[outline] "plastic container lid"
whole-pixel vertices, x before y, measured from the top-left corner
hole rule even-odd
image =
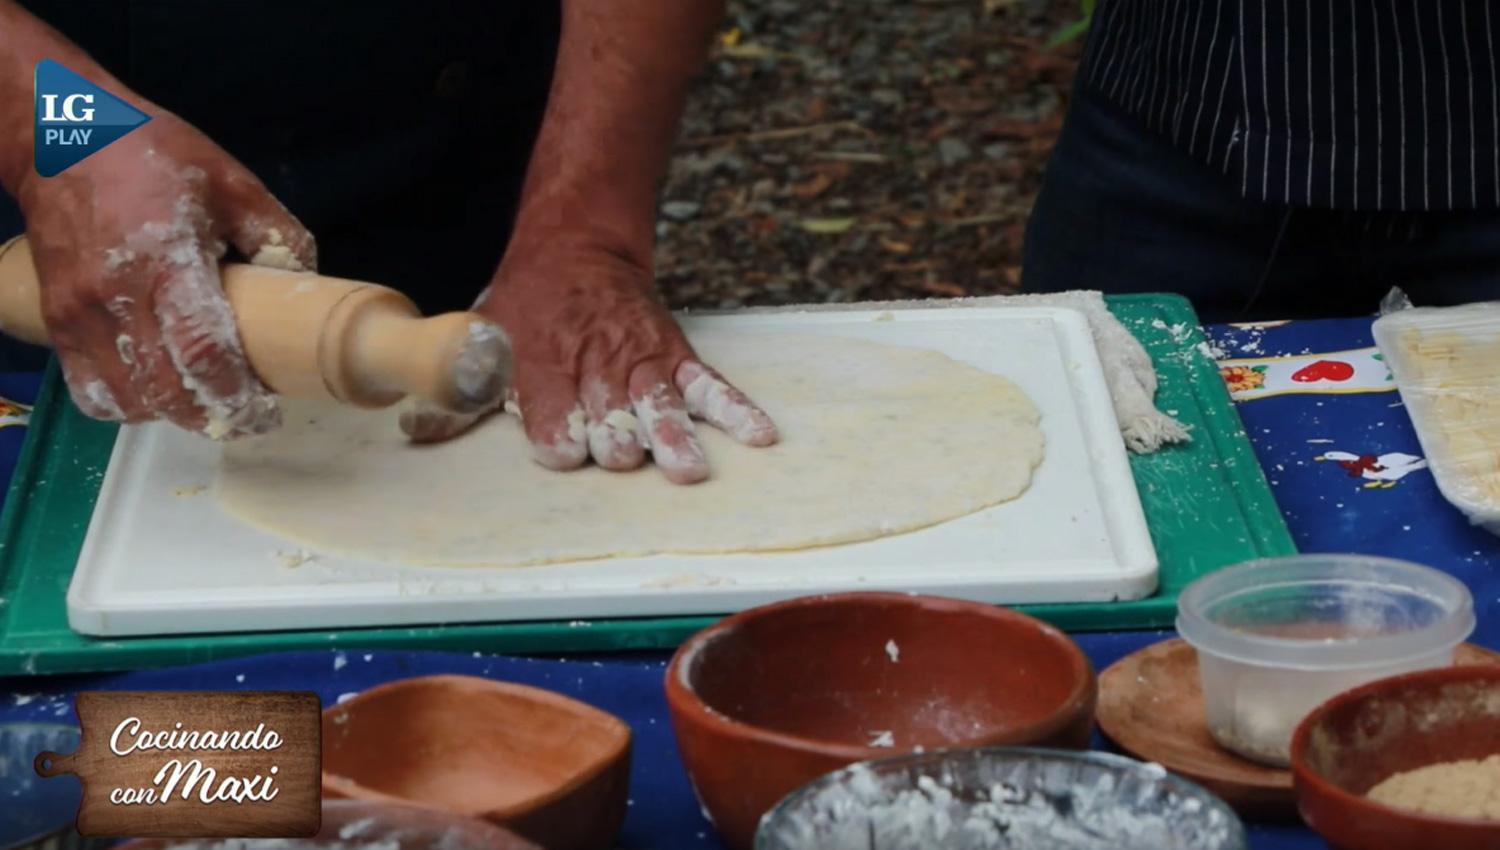
[[[1387,666],[1449,649],[1465,640],[1476,626],[1471,594],[1463,583],[1437,570],[1396,559],[1358,555],[1304,555],[1253,561],[1215,572],[1190,584],[1179,596],[1178,632],[1198,650],[1246,664],[1307,670]]]
[[[1500,354],[1500,302],[1485,302],[1454,307],[1424,307],[1398,310],[1383,316],[1373,323],[1372,333],[1392,372],[1440,491],[1476,524],[1500,535],[1500,443],[1492,438],[1500,432],[1500,370],[1494,366]]]

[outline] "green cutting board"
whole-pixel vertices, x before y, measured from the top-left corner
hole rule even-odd
[[[558,622],[532,622],[100,639],[77,635],[68,628],[64,599],[113,445],[115,426],[86,419],[68,402],[54,363],[44,383],[0,519],[0,676],[128,669],[198,662],[237,655],[315,647],[395,647],[517,653],[577,652],[671,647],[716,619],[710,616]],[[1198,349],[1204,340],[1189,302],[1173,295],[1111,297],[1110,308],[1150,350],[1161,380],[1157,403],[1192,428],[1193,442],[1130,460],[1161,565],[1159,592],[1147,599],[1127,602],[1024,606],[1020,609],[1071,630],[1102,630],[1167,626],[1173,621],[1177,595],[1190,581],[1214,569],[1251,558],[1294,553],[1295,548],[1214,363]]]

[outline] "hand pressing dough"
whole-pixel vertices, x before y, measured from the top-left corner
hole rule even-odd
[[[517,420],[496,415],[462,438],[435,446],[409,446],[397,426],[397,413],[325,406],[284,398],[285,426],[275,433],[226,445],[215,491],[224,509],[254,525],[318,551],[390,563],[438,566],[517,566],[663,553],[717,553],[783,550],[866,540],[929,526],[1016,498],[1026,491],[1045,445],[1035,405],[1009,380],[930,351],[819,335],[716,333],[691,338],[700,355],[765,408],[778,424],[782,441],[769,448],[746,448],[701,422],[697,430],[712,467],[712,479],[690,487],[670,484],[652,467],[621,474],[591,466],[563,474],[537,466]]]

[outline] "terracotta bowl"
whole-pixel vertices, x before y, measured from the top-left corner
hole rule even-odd
[[[1313,712],[1298,728],[1292,742],[1293,774],[1299,809],[1304,819],[1337,850],[1494,850],[1500,846],[1500,822],[1440,817],[1395,809],[1373,802],[1364,796],[1370,789],[1393,774],[1443,762],[1484,758],[1500,753],[1500,668],[1485,666],[1436,669],[1378,681],[1337,696]]]
[[[674,656],[665,677],[669,708],[682,755],[698,796],[725,840],[734,848],[750,848],[759,819],[784,796],[820,776],[850,764],[920,749],[1004,745],[1085,748],[1091,733],[1097,686],[1093,669],[1080,649],[1059,631],[1029,617],[983,604],[906,594],[856,593],[802,598],[755,609],[727,618],[690,638]]]
[[[322,804],[322,821],[319,833],[311,839],[268,839],[264,842],[281,850],[316,850],[323,847],[346,848],[352,844],[393,842],[394,850],[543,850],[536,845],[492,824],[448,813],[408,806],[343,800],[325,800]],[[176,848],[198,850],[215,842],[211,839],[138,839],[118,846],[115,850],[172,850]]]
[[[552,850],[604,850],[612,846],[626,811],[631,733],[626,723],[598,709],[548,691],[475,677],[444,675],[403,680],[375,687],[324,711],[322,725],[324,797],[413,804],[486,819]]]

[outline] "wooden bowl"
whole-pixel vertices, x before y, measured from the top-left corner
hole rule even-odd
[[[413,804],[483,818],[551,850],[604,850],[611,847],[626,812],[631,733],[626,723],[598,709],[549,691],[476,677],[442,675],[408,679],[375,687],[324,711],[322,725],[324,797]]]
[[[1500,846],[1500,822],[1433,816],[1384,806],[1363,796],[1373,787],[1395,773],[1454,760],[1481,759],[1500,753],[1500,667],[1480,666],[1430,670],[1378,681],[1337,696],[1313,712],[1299,725],[1292,742],[1292,766],[1299,809],[1305,820],[1337,850],[1494,850]]]
[[[922,749],[1007,745],[1086,748],[1096,696],[1095,673],[1082,651],[1059,631],[1030,617],[984,604],[898,593],[854,593],[803,598],[753,609],[728,618],[691,637],[676,653],[665,675],[668,704],[682,755],[700,801],[729,846],[749,849],[760,818],[784,796],[820,776],[850,764]]]
[[[487,822],[443,812],[411,806],[346,800],[323,800],[319,834],[309,839],[268,839],[267,843],[286,850],[314,850],[319,847],[344,848],[360,844],[389,843],[397,850],[543,850],[536,845]],[[114,850],[198,850],[216,842],[202,839],[137,839],[117,846]]]
[[[1252,820],[1295,820],[1298,816],[1291,771],[1251,762],[1220,746],[1208,728],[1196,650],[1178,637],[1138,650],[1100,673],[1100,693],[1096,718],[1102,732],[1128,753],[1141,760],[1158,763],[1178,775],[1198,783],[1225,800],[1243,817]],[[1455,651],[1456,664],[1500,664],[1500,654],[1467,643]]]

